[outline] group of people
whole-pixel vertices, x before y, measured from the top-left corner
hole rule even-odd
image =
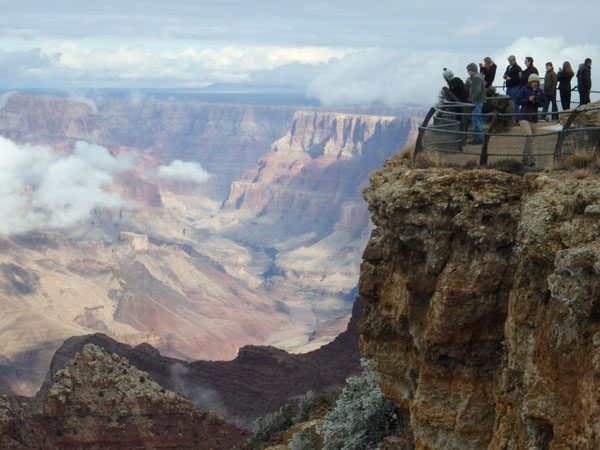
[[[552,105],[552,120],[558,120],[558,109],[556,97],[557,85],[563,110],[570,109],[571,99],[571,80],[575,74],[569,62],[564,62],[562,68],[555,72],[552,62],[546,62],[543,90],[540,86],[540,79],[538,70],[534,65],[534,59],[529,56],[524,59],[525,69],[518,66],[515,55],[509,55],[508,60],[508,65],[503,76],[506,84],[506,92],[515,104],[516,124],[522,127],[524,134],[531,135],[535,134],[538,121],[538,111],[541,106],[544,113],[548,112],[548,107]],[[469,102],[473,104],[472,119],[475,131],[473,139],[469,144],[474,145],[483,143],[482,114],[483,104],[487,101],[486,90],[493,86],[497,67],[490,57],[486,57],[483,63],[479,63],[479,71],[476,63],[470,63],[467,67],[469,78],[466,85],[448,69],[444,68],[443,75],[448,84],[448,89],[459,102]],[[581,105],[590,103],[592,59],[588,58],[579,67],[576,76]],[[535,165],[534,157],[526,156],[531,154],[532,139],[528,138],[525,147],[523,163],[527,165]]]

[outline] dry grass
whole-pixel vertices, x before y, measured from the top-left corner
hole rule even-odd
[[[516,174],[520,175],[524,173],[524,168],[522,162],[516,159],[505,158],[507,159],[502,159],[495,161],[487,166],[489,169],[493,169],[504,172],[512,174]]]
[[[593,156],[585,154],[576,153],[566,158],[559,164],[558,168],[563,169],[569,170],[582,169],[593,165],[598,163]]]
[[[442,166],[442,159],[439,152],[428,150],[418,154],[414,160],[413,168],[417,168],[421,169],[434,167],[438,168]]]
[[[407,143],[406,143],[404,147],[399,151],[398,156],[399,158],[404,159],[408,159],[413,160],[415,155],[416,141],[412,141]]]
[[[578,179],[584,179],[594,175],[594,171],[592,169],[588,168],[584,168],[582,169],[577,169],[572,172],[572,174],[573,178]]]

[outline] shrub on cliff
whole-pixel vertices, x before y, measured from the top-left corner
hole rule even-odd
[[[266,447],[269,442],[279,433],[287,429],[293,425],[293,420],[294,414],[292,405],[286,404],[277,411],[257,418],[254,427],[254,433],[252,437],[246,441],[246,446],[250,449],[260,449]]]
[[[304,429],[294,434],[291,441],[289,442],[289,446],[291,450],[313,450],[323,448],[323,441],[322,437],[314,432],[314,430],[308,429]]]
[[[393,434],[399,434],[402,430],[402,424],[398,414],[396,405],[389,399],[384,396],[377,382],[377,375],[370,360],[362,359],[361,364],[364,368],[363,373],[359,376],[347,378],[348,386],[344,389],[335,407],[326,415],[324,425],[318,430],[324,437],[324,450],[360,450],[378,447],[384,437]]]
[[[329,408],[333,405],[337,397],[338,393],[334,392],[326,392],[326,393],[310,391],[303,395],[295,402],[289,403],[281,407],[279,411],[267,414],[258,418],[255,422],[254,429],[254,434],[246,443],[247,448],[252,449],[262,449],[277,440],[278,435],[292,427],[293,425],[310,419],[312,415]],[[299,450],[315,437],[301,435],[296,440],[296,448]]]

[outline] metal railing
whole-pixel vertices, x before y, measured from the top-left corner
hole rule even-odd
[[[567,156],[576,153],[594,154],[600,156],[600,127],[592,126],[570,128],[579,115],[587,112],[600,110],[600,107],[582,107],[572,110],[552,112],[524,113],[481,113],[484,123],[483,142],[479,145],[467,145],[468,136],[474,136],[474,130],[469,129],[472,116],[473,104],[453,102],[444,102],[431,108],[420,127],[416,145],[416,154],[425,150],[433,150],[450,155],[463,155],[479,159],[479,164],[484,166],[494,159],[517,158],[536,160],[540,162],[537,166],[560,162]],[[569,116],[561,127],[557,123],[549,128],[547,122],[538,122],[538,129],[533,135],[506,125],[514,124],[519,117],[529,116],[548,117],[565,115]],[[488,97],[488,102],[508,100],[506,96]]]

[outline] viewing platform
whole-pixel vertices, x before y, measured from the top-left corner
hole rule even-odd
[[[540,112],[526,115],[500,111],[512,111],[514,107],[508,96],[502,95],[488,98],[485,110],[495,110],[483,114],[483,143],[469,146],[468,142],[474,135],[472,121],[474,104],[445,101],[431,108],[420,127],[414,156],[422,152],[438,152],[445,163],[466,164],[470,162],[483,166],[506,159],[520,161],[526,158],[530,158],[535,169],[548,169],[556,166],[567,157],[574,154],[582,154],[600,156],[600,101],[581,106],[575,109],[556,112]],[[527,134],[516,119],[526,116],[538,116],[537,132],[531,135]],[[546,121],[542,120],[554,116],[560,120]],[[525,153],[526,144],[530,145],[531,153]]]

